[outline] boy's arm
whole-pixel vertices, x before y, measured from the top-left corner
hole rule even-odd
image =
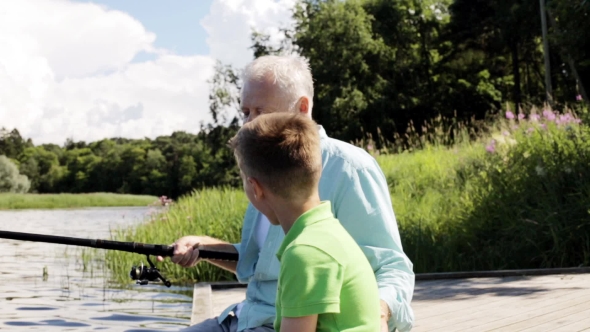
[[[375,273],[381,299],[382,317],[387,318],[389,308],[392,317],[388,320],[389,330],[395,328],[399,331],[404,332],[412,329],[414,318],[413,310],[410,305],[414,289],[414,276],[412,263],[403,251],[399,233],[386,180],[377,162],[373,160],[373,165],[362,169],[350,169],[344,178],[340,179],[340,191],[333,202],[335,215],[361,248],[367,257]]]
[[[307,316],[290,318],[292,317],[286,317],[282,318],[281,323],[281,332],[315,332],[317,328],[317,323],[318,315],[316,314]]]

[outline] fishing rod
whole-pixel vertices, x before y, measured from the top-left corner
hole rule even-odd
[[[89,239],[59,236],[37,234],[5,231],[0,231],[0,238],[15,240],[40,242],[89,247],[101,249],[114,250],[142,254],[146,255],[150,267],[144,266],[143,263],[139,266],[133,266],[129,274],[132,280],[136,280],[136,284],[145,285],[150,281],[161,280],[168,288],[172,284],[162,276],[160,272],[155,266],[150,259],[149,255],[167,257],[172,257],[174,252],[174,246],[165,245],[115,241],[98,239]],[[237,261],[239,256],[237,253],[233,253],[205,250],[199,250],[199,257],[204,259],[233,261]]]

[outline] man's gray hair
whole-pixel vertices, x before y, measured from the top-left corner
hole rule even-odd
[[[300,97],[304,96],[308,97],[310,110],[311,109],[314,93],[313,80],[308,60],[303,57],[295,55],[269,55],[260,57],[249,63],[245,68],[242,75],[244,84],[247,84],[248,81],[269,80],[278,87],[290,108],[296,104]]]

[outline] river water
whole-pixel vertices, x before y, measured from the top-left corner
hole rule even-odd
[[[189,325],[192,301],[190,288],[175,286],[168,288],[160,284],[120,286],[109,282],[104,271],[83,265],[80,247],[0,239],[0,331],[175,331]],[[89,238],[110,239],[110,230],[142,222],[150,211],[147,207],[127,208],[98,208],[63,210],[36,210],[0,211],[0,230]],[[145,256],[137,255],[138,263],[145,260]]]

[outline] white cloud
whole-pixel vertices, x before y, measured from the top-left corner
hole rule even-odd
[[[253,58],[253,52],[249,48],[251,44],[250,36],[252,28],[271,35],[271,41],[278,41],[280,37],[279,28],[292,25],[291,15],[295,0],[214,0],[210,12],[201,22],[209,36],[207,40],[211,52],[211,56],[225,63],[241,68]]]
[[[0,1],[0,127],[17,128],[25,138],[33,138],[34,144],[49,143],[62,144],[68,137],[88,141],[117,136],[130,138],[153,137],[160,135],[168,135],[177,130],[197,132],[200,121],[209,121],[208,100],[209,85],[206,81],[212,76],[215,59],[240,67],[252,59],[250,44],[250,25],[277,35],[276,27],[289,20],[293,0],[215,0],[208,16],[201,21],[209,34],[210,56],[176,56],[165,50],[156,50],[153,45],[156,35],[146,30],[140,22],[127,14],[89,3],[79,3],[66,0],[20,0],[16,1]],[[156,53],[156,60],[137,63],[130,62],[140,52]]]

